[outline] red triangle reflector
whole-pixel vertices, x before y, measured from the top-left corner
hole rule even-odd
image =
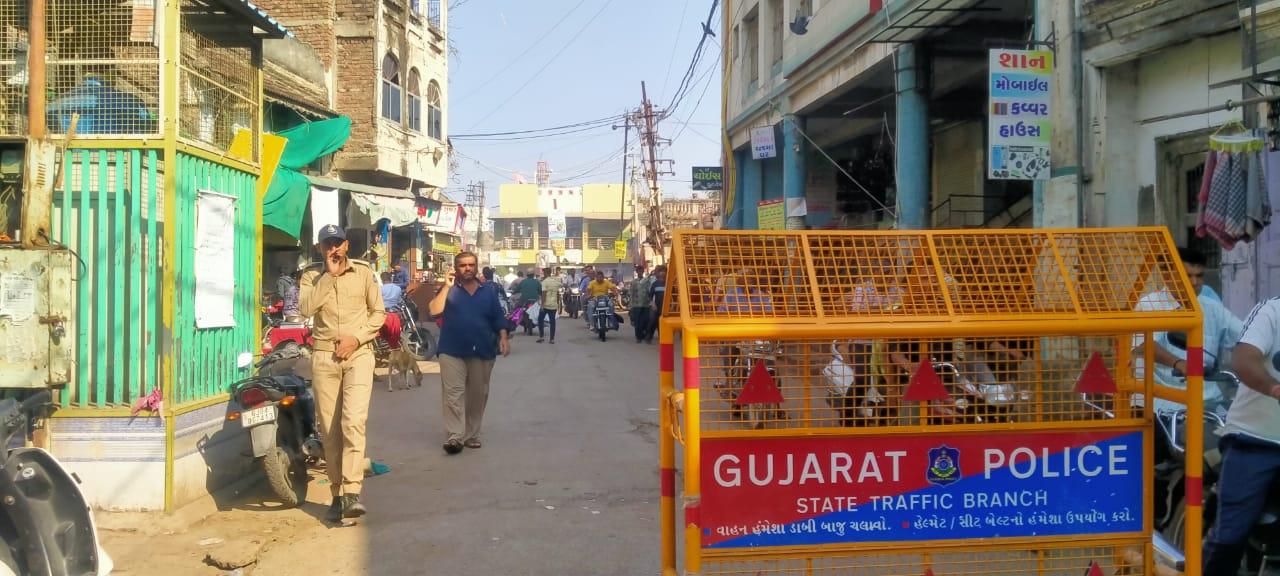
[[[1100,354],[1095,351],[1088,361],[1074,388],[1074,393],[1097,394],[1115,394],[1118,389],[1114,378],[1105,365]]]
[[[1104,576],[1104,572],[1097,563],[1096,561],[1092,561],[1086,576]]]
[[[923,576],[934,576],[933,572],[930,568],[926,568],[925,572],[924,572]]]
[[[784,401],[782,394],[764,362],[757,360],[743,388],[735,401],[735,405],[768,404],[778,404]]]
[[[950,396],[941,379],[928,360],[922,360],[918,369],[909,382],[904,397],[905,401],[936,401],[947,400]]]

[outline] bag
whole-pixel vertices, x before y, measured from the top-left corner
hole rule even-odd
[[[539,303],[535,302],[527,308],[527,314],[530,319],[537,319],[541,311],[541,307]]]
[[[827,402],[829,406],[836,407],[839,401],[847,395],[855,379],[855,372],[852,366],[845,363],[837,347],[837,343],[833,342],[831,348],[833,357],[829,363],[823,368],[822,372],[827,390]]]

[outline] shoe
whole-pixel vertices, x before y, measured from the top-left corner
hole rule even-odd
[[[540,339],[536,340],[536,343],[542,343],[546,340],[542,338],[538,338]]]
[[[477,449],[482,447],[482,443],[476,438],[468,439],[464,444],[467,448]]]
[[[358,494],[347,494],[342,497],[342,517],[348,519],[359,518],[367,513],[366,508],[360,503]]]
[[[334,496],[331,504],[325,514],[324,519],[329,522],[340,522],[343,516],[343,502],[342,498],[338,496]]]
[[[449,440],[444,444],[443,448],[446,453],[451,455],[455,455],[459,453],[463,450],[463,445],[461,441],[454,439],[456,440]]]
[[[549,343],[553,345],[555,344],[555,342],[553,338]]]

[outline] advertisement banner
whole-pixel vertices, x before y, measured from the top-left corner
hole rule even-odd
[[[1051,115],[1051,102],[1053,55],[1051,51],[994,49],[989,52],[989,122],[988,179],[1045,180],[1050,178],[1050,155],[1052,128]]]
[[[694,191],[717,191],[722,190],[723,184],[723,169],[720,167],[693,167],[692,172],[691,189]]]
[[[627,253],[627,240],[616,240],[614,243],[614,257],[618,262],[622,262],[626,259]]]
[[[776,151],[774,131],[772,126],[768,126],[753,129],[751,133],[752,158],[757,160],[776,157]]]
[[[785,205],[783,199],[758,201],[757,207],[758,229],[763,230],[781,230],[785,229]]]
[[[547,213],[548,223],[548,238],[554,241],[556,240],[563,241],[567,238],[567,228],[565,212],[561,210],[554,210]]]
[[[1144,501],[1143,435],[1141,431],[1076,431],[807,438],[718,438],[701,440],[701,542],[705,548],[745,548],[843,543],[1140,533],[1143,529]]]

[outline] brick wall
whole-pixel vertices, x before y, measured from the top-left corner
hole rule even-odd
[[[338,61],[343,64],[338,67],[335,90],[335,107],[339,113],[349,116],[352,121],[351,137],[336,159],[340,167],[348,159],[375,154],[377,150],[372,143],[376,140],[377,103],[375,99],[376,68],[375,45],[374,38],[338,38],[337,43]]]
[[[325,67],[329,68],[333,63],[333,58],[336,51],[335,33],[336,7],[337,3],[348,3],[335,0],[257,0],[256,4],[290,30],[298,40],[310,46],[316,51]]]

